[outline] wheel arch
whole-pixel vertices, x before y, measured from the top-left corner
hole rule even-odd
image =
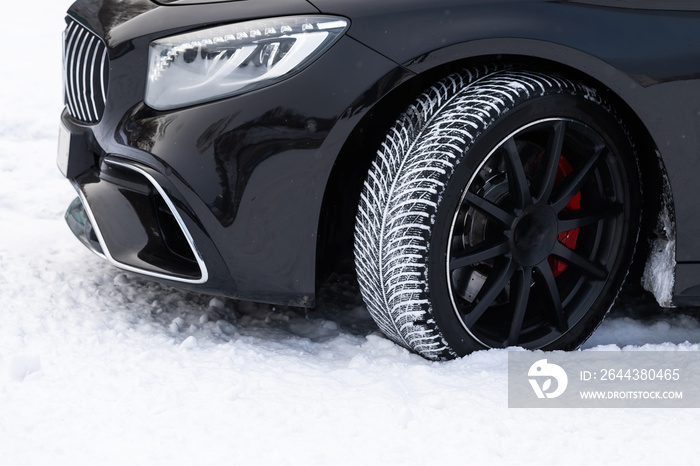
[[[502,66],[519,67],[561,75],[587,86],[597,89],[625,123],[637,151],[643,194],[643,213],[637,249],[628,282],[636,291],[641,290],[640,281],[657,232],[658,215],[666,198],[670,216],[673,222],[673,197],[666,170],[660,151],[646,126],[633,107],[643,89],[642,85],[621,71],[589,55],[554,44],[545,44],[533,40],[510,41],[496,39],[452,46],[412,60],[404,65],[416,74],[380,98],[355,127],[339,152],[327,183],[322,206],[318,229],[316,264],[317,285],[323,282],[332,272],[353,273],[352,257],[354,220],[364,179],[374,156],[386,133],[406,107],[427,87],[452,72],[465,67],[496,63]],[[450,61],[446,58],[456,56],[468,56],[462,60]]]

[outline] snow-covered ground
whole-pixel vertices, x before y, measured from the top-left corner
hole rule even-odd
[[[375,464],[533,464],[697,464],[697,433],[700,423],[693,409],[532,410],[507,408],[507,351],[480,352],[450,363],[428,362],[382,338],[351,288],[342,284],[325,290],[320,308],[312,313],[217,299],[167,288],[114,268],[90,253],[72,237],[61,216],[75,193],[55,168],[57,121],[61,109],[60,40],[67,0],[39,0],[29,3],[3,1],[1,6],[0,119],[0,465],[133,465],[268,464],[280,465]],[[636,303],[612,316],[597,331],[584,348],[635,350],[700,350],[700,324],[697,315],[666,312]]]

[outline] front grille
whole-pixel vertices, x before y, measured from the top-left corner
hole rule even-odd
[[[63,51],[64,95],[66,107],[73,118],[86,123],[97,123],[104,113],[106,98],[109,67],[107,52],[107,48],[100,38],[76,21],[69,17],[67,21],[68,25],[64,33]]]

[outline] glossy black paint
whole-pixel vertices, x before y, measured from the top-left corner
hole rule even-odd
[[[658,150],[672,185],[677,223],[677,258],[680,263],[676,294],[693,302],[700,251],[700,219],[696,219],[695,182],[700,166],[700,12],[652,11],[619,4],[614,8],[581,2],[447,0],[443,1],[391,0],[380,2],[340,0],[269,0],[197,3],[131,0],[126,4],[112,0],[78,0],[68,13],[103,38],[109,48],[110,78],[105,115],[97,125],[81,125],[64,112],[62,119],[73,135],[68,177],[85,186],[102,180],[100,166],[105,157],[137,163],[160,183],[175,203],[211,274],[206,284],[179,286],[243,299],[307,306],[313,305],[319,270],[347,251],[359,181],[380,137],[413,95],[452,68],[483,61],[519,63],[555,71],[603,89],[632,124],[648,174],[650,192],[661,192]],[[349,32],[309,68],[278,84],[237,97],[167,112],[158,112],[143,104],[149,43],[153,40],[189,30],[255,18],[320,13],[344,16],[352,20]],[[674,2],[679,9],[691,10],[685,2]]]

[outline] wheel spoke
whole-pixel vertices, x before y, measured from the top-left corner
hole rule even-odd
[[[514,138],[510,138],[503,144],[506,151],[506,155],[505,159],[508,178],[509,191],[516,208],[523,209],[532,202],[525,172]]]
[[[550,198],[556,182],[556,176],[558,171],[566,129],[566,121],[556,121],[552,127],[553,130],[548,141],[545,154],[545,169],[538,196],[536,202],[545,202]]]
[[[465,201],[481,212],[500,222],[506,227],[510,227],[515,220],[515,216],[507,212],[500,207],[485,199],[473,193],[468,192],[465,197]]]
[[[467,327],[472,327],[482,316],[491,304],[495,301],[498,296],[504,289],[514,272],[515,266],[512,259],[508,258],[495,267],[488,277],[477,296],[474,304],[464,317],[464,321]]]
[[[562,211],[569,203],[574,196],[580,191],[581,187],[593,172],[599,161],[604,159],[603,155],[607,153],[607,149],[604,145],[597,149],[581,168],[574,174],[567,176],[557,188],[554,199],[551,205],[552,209],[556,212]]]
[[[614,217],[622,213],[623,209],[621,203],[607,203],[600,207],[593,210],[579,210],[563,214],[559,220],[558,225],[560,233],[583,227],[597,222],[601,220]]]
[[[568,322],[563,310],[560,294],[551,268],[548,262],[546,261],[536,266],[536,269],[543,280],[544,286],[551,301],[557,321],[557,328],[562,333],[568,330]]]
[[[597,280],[603,280],[608,276],[608,271],[601,265],[597,264],[582,256],[573,250],[568,248],[561,243],[557,242],[552,252],[552,253],[571,265],[575,267],[592,279]]]
[[[464,251],[451,258],[449,266],[451,271],[472,265],[481,262],[492,259],[507,253],[510,249],[508,241],[504,240],[499,242],[487,242],[485,241],[474,247]]]
[[[522,325],[527,308],[532,280],[532,267],[524,267],[516,270],[511,280],[511,299],[514,299],[513,317],[511,323],[508,339],[504,346],[509,346],[516,345],[522,329]]]

